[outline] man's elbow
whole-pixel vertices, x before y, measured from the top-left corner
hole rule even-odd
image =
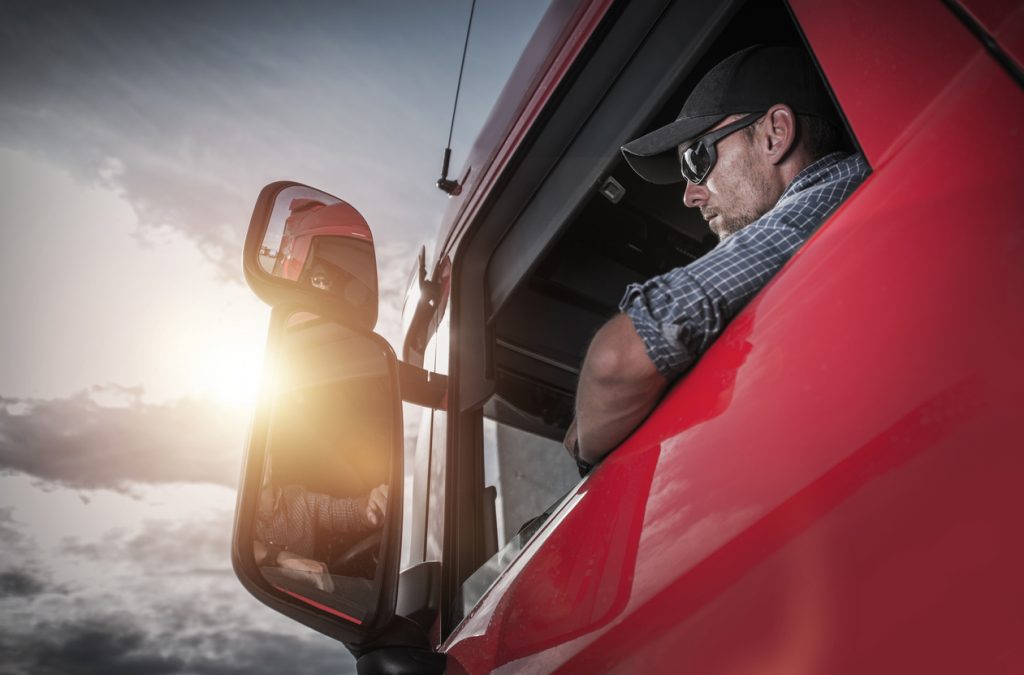
[[[581,393],[577,400],[577,414],[579,438],[580,459],[591,464],[596,463],[621,442],[647,415],[656,403],[667,382],[647,354],[645,345],[627,316],[619,315],[610,321],[598,332],[587,353],[581,378]]]
[[[646,384],[660,384],[664,382],[664,378],[659,372],[647,353],[645,345],[627,315],[621,314],[611,320],[598,332],[586,356],[586,368],[595,385],[613,387],[642,386]]]

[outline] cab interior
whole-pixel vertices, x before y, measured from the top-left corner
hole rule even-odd
[[[640,282],[700,258],[718,242],[697,211],[682,204],[683,184],[664,186],[647,183],[632,171],[614,147],[608,147],[603,157],[589,157],[605,165],[572,214],[556,227],[540,218],[533,221],[528,207],[495,250],[488,271],[489,311],[488,370],[494,381],[494,393],[485,406],[485,416],[550,439],[561,439],[573,416],[573,401],[580,368],[588,343],[600,326],[617,312],[619,301],[629,283]],[[710,67],[733,52],[758,42],[804,44],[784,3],[776,1],[753,1],[739,4],[721,32],[658,105],[648,124],[629,132],[627,141],[674,120],[688,93]],[[515,256],[512,249],[525,238],[546,240],[546,247],[535,260]],[[608,95],[602,103],[612,107],[617,104]],[[544,189],[564,190],[561,186],[548,186]]]
[[[560,443],[573,417],[575,392],[584,355],[594,333],[615,314],[626,287],[700,258],[718,242],[698,213],[682,205],[682,185],[662,186],[646,183],[632,171],[618,152],[621,145],[674,120],[688,94],[707,70],[730,54],[755,43],[805,45],[787,5],[780,0],[742,0],[697,4],[677,0],[666,3],[617,3],[516,154],[453,262],[453,333],[459,340],[451,401],[446,489],[445,558],[441,581],[442,607],[456,607],[441,617],[442,633],[448,633],[479,596],[467,591],[475,585],[483,589],[500,570],[490,563],[504,558],[498,550],[530,516],[550,512],[550,505],[575,486],[580,478]],[[504,472],[495,497],[490,466],[497,463]],[[494,537],[495,513],[505,513],[504,536]],[[509,442],[488,445],[488,428]],[[856,145],[847,129],[850,149]]]

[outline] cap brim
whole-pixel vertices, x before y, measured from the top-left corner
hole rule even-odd
[[[636,173],[649,182],[657,184],[670,184],[684,181],[680,171],[677,150],[678,145],[695,138],[728,116],[727,114],[716,114],[677,120],[622,146],[621,151],[627,162]]]

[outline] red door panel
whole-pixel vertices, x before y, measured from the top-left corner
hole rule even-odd
[[[1024,245],[1022,178],[1024,94],[977,42],[923,45],[946,77],[940,84],[923,72],[908,97],[893,109],[899,120],[877,118],[850,88],[855,67],[841,64],[840,100],[852,102],[854,129],[871,129],[865,146],[887,160],[735,322],[638,431],[582,484],[576,499],[556,515],[447,642],[452,669],[509,671],[626,672],[1022,672],[1024,623],[1024,548],[1019,533],[1019,488],[1024,472],[1019,412],[1024,406]],[[898,91],[872,56],[848,56],[876,78],[865,86],[874,97]],[[572,605],[615,609],[587,614],[569,631],[542,616],[574,617]],[[825,72],[852,45],[834,37]],[[951,16],[935,20],[943,35],[960,29]],[[601,606],[595,594],[617,589],[616,601]],[[639,529],[612,525],[641,513]],[[916,52],[899,56],[919,65],[930,59]],[[610,551],[633,552],[633,561],[609,555]],[[915,73],[901,61],[890,73]],[[593,545],[595,529],[612,539]],[[628,487],[650,481],[646,493]]]
[[[1024,3],[1019,0],[961,0],[959,4],[973,17],[987,34],[1014,60],[1018,67],[1024,66]]]
[[[903,0],[896,2],[881,0],[829,0],[792,0],[790,4],[871,166],[879,169],[904,141],[904,134],[915,125],[917,118],[929,111],[929,105],[945,88],[979,46],[978,41],[953,14],[937,0]]]

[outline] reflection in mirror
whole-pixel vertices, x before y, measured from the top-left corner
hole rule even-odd
[[[305,186],[293,185],[283,189],[277,194],[259,253],[260,267],[269,274],[329,293],[344,300],[353,308],[376,316],[377,290],[377,275],[372,237],[368,225],[359,212],[347,203],[323,192]]]
[[[280,352],[271,410],[266,458],[253,528],[255,561],[267,582],[283,592],[357,624],[363,623],[374,609],[381,583],[382,533],[389,510],[389,486],[396,420],[389,362],[380,345],[366,336],[304,312],[289,322]]]

